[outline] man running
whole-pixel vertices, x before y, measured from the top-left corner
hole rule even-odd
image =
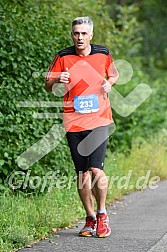
[[[77,186],[79,195],[86,212],[86,222],[84,227],[79,233],[80,236],[93,236],[95,233],[97,237],[106,237],[110,235],[111,231],[106,210],[106,199],[108,183],[107,178],[103,169],[107,143],[109,125],[113,123],[112,114],[108,93],[111,89],[111,86],[115,83],[118,78],[118,73],[115,67],[109,50],[103,46],[90,43],[93,36],[93,21],[88,17],[76,17],[72,23],[72,30],[71,34],[74,45],[64,49],[57,53],[49,68],[46,79],[46,90],[51,91],[60,85],[64,84],[64,126],[67,132],[67,139],[78,178]],[[97,206],[97,213],[95,213],[94,206],[94,199],[96,200]]]

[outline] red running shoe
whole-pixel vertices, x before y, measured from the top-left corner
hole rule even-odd
[[[97,223],[96,236],[100,238],[103,238],[109,236],[111,234],[111,230],[109,224],[109,219],[107,215],[108,214],[100,213],[102,214],[97,214]]]
[[[91,217],[86,217],[86,221],[85,225],[81,230],[79,233],[79,236],[89,237],[94,235],[94,234],[96,230],[96,220],[90,216]]]

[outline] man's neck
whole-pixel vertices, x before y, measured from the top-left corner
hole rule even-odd
[[[90,54],[91,50],[91,44],[88,48],[81,50],[77,50],[79,49],[75,48],[77,55],[82,56],[86,56]]]

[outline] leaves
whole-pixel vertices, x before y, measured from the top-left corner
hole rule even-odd
[[[18,106],[20,102],[46,101],[56,101],[56,97],[46,92],[44,88],[44,75],[55,55],[59,50],[72,44],[70,33],[72,19],[85,13],[93,19],[94,23],[94,34],[93,43],[102,44],[108,47],[111,51],[115,59],[127,59],[134,69],[134,75],[132,81],[127,85],[114,87],[122,94],[126,96],[135,86],[142,82],[150,84],[148,74],[144,73],[142,63],[145,62],[145,54],[143,57],[141,43],[143,38],[141,37],[143,27],[137,18],[141,12],[138,6],[134,4],[125,4],[122,6],[109,0],[107,5],[105,0],[95,2],[94,0],[84,2],[80,0],[79,1],[71,0],[70,3],[66,0],[64,2],[52,1],[14,1],[2,0],[0,4],[0,13],[1,17],[0,28],[1,32],[0,47],[0,106],[1,110],[0,117],[1,132],[0,159],[1,168],[0,173],[1,183],[5,181],[11,173],[20,169],[17,163],[17,157],[46,135],[54,124],[59,122],[52,119],[41,119],[33,118],[34,113],[56,113],[61,111],[61,108],[23,107]],[[160,124],[163,129],[165,115],[161,111],[161,107],[165,112],[166,106],[164,91],[166,76],[162,82],[159,75],[159,81],[154,83],[154,88],[155,92],[154,96],[132,115],[126,118],[121,117],[113,111],[115,121],[117,125],[117,129],[109,143],[109,147],[115,149],[117,147],[123,150],[131,145],[131,138],[136,135],[143,136],[147,132],[156,131]],[[74,169],[65,137],[57,147],[31,167],[32,172],[32,176],[37,174],[42,177],[49,170],[61,169],[62,174],[74,173]],[[161,106],[159,106],[159,100],[161,100]],[[152,78],[152,71],[150,75]],[[156,73],[154,75],[156,79]]]
[[[30,0],[25,2],[21,5],[15,1],[10,2],[2,0],[0,11],[2,15],[2,22],[0,23],[1,35],[0,45],[1,49],[0,53],[1,59],[1,71],[0,78],[2,78],[0,89],[0,102],[1,112],[0,116],[1,130],[1,143],[0,162],[1,168],[0,172],[1,182],[8,178],[9,174],[20,169],[16,161],[18,156],[29,147],[42,138],[50,129],[55,122],[52,120],[37,120],[32,117],[34,112],[48,112],[47,109],[39,108],[23,108],[18,106],[20,101],[36,101],[45,100],[46,102],[51,100],[55,101],[55,97],[48,94],[44,89],[44,81],[43,72],[46,72],[56,52],[69,43],[67,39],[69,26],[65,20],[60,21],[55,18],[55,11],[48,8],[43,8],[45,4],[34,4]],[[61,146],[50,154],[50,160],[48,158],[46,168],[45,165],[46,157],[41,160],[31,168],[34,172],[32,174],[44,175],[48,169],[55,169],[55,163],[57,157],[61,157],[59,165],[63,167],[70,161],[68,149]],[[66,34],[66,41],[61,41],[62,31]],[[32,75],[33,72],[39,72],[38,78],[34,78]],[[40,169],[42,164],[46,169]]]

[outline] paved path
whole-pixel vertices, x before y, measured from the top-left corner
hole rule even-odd
[[[33,245],[32,248],[25,248],[20,250],[20,252],[53,252],[57,251],[62,252],[84,252],[88,251],[95,252],[146,252],[144,251],[153,252],[167,252],[167,181],[163,181],[158,184],[158,188],[153,190],[149,189],[132,193],[126,197],[121,201],[117,201],[112,205],[108,207],[108,211],[112,232],[111,236],[107,238],[97,238],[93,237],[87,238],[77,236],[79,231],[83,225],[83,222],[77,223],[75,229],[63,230],[57,232],[53,238],[43,240]]]

